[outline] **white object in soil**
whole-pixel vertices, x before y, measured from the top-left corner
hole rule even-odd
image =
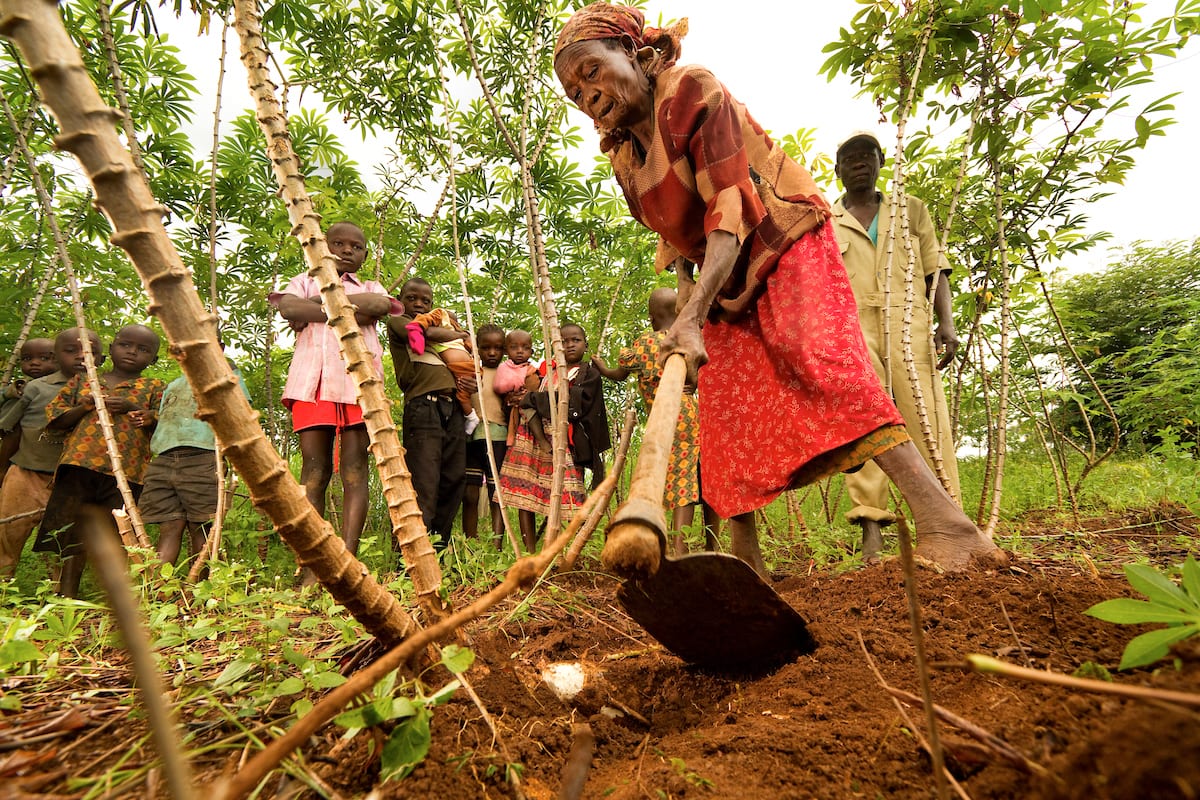
[[[582,664],[569,662],[559,662],[547,666],[542,672],[542,679],[548,687],[560,700],[569,701],[579,694],[584,687],[586,674]]]

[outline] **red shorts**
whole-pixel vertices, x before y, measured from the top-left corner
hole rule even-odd
[[[311,428],[322,427],[333,427],[339,432],[346,428],[364,424],[361,408],[356,404],[341,403],[319,399],[315,402],[288,400],[283,403],[289,407],[293,420],[293,431],[297,433]]]

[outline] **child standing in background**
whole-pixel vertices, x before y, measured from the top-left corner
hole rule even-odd
[[[35,338],[25,341],[18,354],[18,364],[23,375],[30,380],[39,379],[55,372],[58,368],[54,353],[55,342],[44,338]],[[14,427],[8,430],[0,441],[0,477],[2,477],[19,445],[20,433]],[[0,403],[0,418],[6,417],[10,410],[18,405],[26,383],[26,379],[16,379],[5,388]]]
[[[465,537],[475,538],[478,534],[480,487],[485,487],[489,500],[492,533],[496,536],[498,549],[503,549],[503,522],[496,492],[496,483],[488,456],[489,444],[498,471],[502,465],[507,451],[506,439],[508,434],[507,418],[499,396],[494,389],[494,382],[505,351],[505,336],[502,328],[490,324],[479,327],[476,334],[476,346],[480,361],[482,383],[473,397],[475,405],[473,411],[482,423],[476,429],[466,445],[466,483],[463,502],[463,528]]]
[[[587,347],[586,334],[579,325],[568,323],[560,327],[569,384],[569,440],[560,506],[564,514],[582,503],[585,496],[582,478],[582,466],[593,469],[594,483],[604,478],[604,467],[600,455],[610,447],[600,374],[594,367],[582,363]],[[544,374],[536,391],[529,391],[523,402],[524,407],[535,412],[532,416],[523,415],[517,431],[515,444],[507,456],[501,474],[501,486],[506,504],[520,509],[519,520],[526,549],[531,552],[537,547],[536,514],[546,515],[550,509],[551,485],[554,473],[553,464],[552,436],[544,433],[550,414],[550,390],[558,376],[552,365],[544,364]],[[535,437],[534,427],[543,430],[544,442]]]
[[[66,597],[77,597],[86,555],[74,520],[84,504],[94,504],[117,510],[124,505],[113,471],[91,388],[85,374],[75,374],[46,406],[46,434],[64,436],[61,459],[54,476],[53,487],[33,550],[58,553],[63,558],[59,592]],[[100,376],[106,405],[112,421],[113,434],[122,458],[122,467],[135,500],[139,497],[150,458],[150,440],[165,384],[159,379],[142,376],[144,369],[157,361],[160,339],[154,331],[143,325],[123,326],[108,349],[112,368]]]
[[[369,438],[357,398],[355,378],[348,373],[335,331],[329,326],[317,280],[306,273],[294,277],[283,292],[273,293],[267,298],[297,333],[296,344],[282,398],[293,417],[293,429],[298,435],[302,456],[301,479],[308,500],[320,516],[325,514],[327,489],[332,478],[334,443],[340,435],[340,472],[343,489],[341,536],[351,554],[356,553],[369,505]],[[403,311],[399,303],[388,296],[383,286],[375,281],[358,279],[357,274],[366,256],[366,238],[359,226],[346,222],[333,223],[326,233],[328,248],[337,262],[336,268],[348,298],[356,309],[355,318],[367,350],[372,354],[376,375],[382,379],[382,347],[375,324],[382,318]],[[311,572],[306,570],[301,582],[307,585],[316,581]]]
[[[7,466],[0,492],[0,520],[44,510],[50,497],[50,484],[61,457],[62,443],[45,437],[46,419],[45,408],[73,376],[85,372],[84,347],[90,345],[96,365],[103,364],[104,357],[99,338],[93,331],[76,328],[61,332],[53,342],[53,358],[59,370],[29,381],[19,399],[0,416],[0,430],[14,437],[18,445]],[[0,524],[0,578],[12,577],[27,539],[40,522],[40,513]]]
[[[203,547],[217,509],[219,493],[223,489],[218,482],[216,437],[210,425],[197,417],[198,406],[190,384],[184,375],[169,383],[163,393],[156,427],[150,441],[153,458],[147,471],[139,506],[144,523],[160,525],[156,553],[161,561],[177,563],[182,547],[182,532],[188,531],[191,557],[195,558]],[[244,393],[248,394],[240,372],[230,364]]]
[[[663,505],[672,510],[672,547],[676,555],[683,555],[688,551],[681,531],[692,524],[696,505],[701,503],[699,479],[699,407],[693,391],[685,391],[681,398],[680,410],[668,465]],[[636,338],[629,346],[620,351],[617,368],[609,368],[597,354],[592,357],[592,363],[606,379],[620,382],[636,375],[639,390],[648,410],[652,407],[663,370],[659,361],[660,343],[676,318],[676,290],[668,288],[658,288],[651,293],[648,302],[648,313],[652,328]],[[716,532],[720,521],[714,512],[703,506],[706,549],[717,550]]]

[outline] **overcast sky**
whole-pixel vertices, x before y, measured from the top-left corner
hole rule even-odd
[[[835,40],[861,6],[856,0],[785,4],[774,0],[656,0],[647,9],[648,21],[688,16],[690,31],[683,44],[682,62],[707,65],[750,110],[764,127],[782,134],[804,127],[817,129],[817,149],[830,153],[845,133],[863,128],[877,130],[886,148],[894,138],[894,128],[882,124],[869,98],[854,97],[855,89],[843,75],[831,83],[819,74],[825,44]],[[1157,65],[1154,85],[1143,87],[1119,120],[1131,132],[1137,111],[1154,98],[1177,90],[1175,125],[1135,155],[1137,164],[1124,187],[1116,187],[1117,195],[1087,207],[1091,230],[1112,232],[1114,245],[1145,239],[1154,242],[1200,235],[1194,211],[1182,198],[1200,184],[1195,142],[1200,142],[1200,57],[1200,48],[1193,41],[1178,60]],[[194,122],[198,157],[203,157],[211,137],[211,113],[204,100],[214,96],[220,29],[207,37],[197,37],[195,20],[169,21],[164,13],[161,22],[199,82],[202,95]],[[236,37],[231,33],[223,119],[228,120],[250,105],[244,72],[237,58]],[[374,183],[370,153],[382,159],[388,136],[361,146],[361,135],[342,126],[334,114],[328,122],[359,159],[369,184]],[[1105,247],[1068,264],[1072,271],[1104,266],[1109,256]],[[1174,0],[1150,0],[1142,15],[1145,20],[1171,12]],[[591,123],[573,107],[568,118],[590,136]]]

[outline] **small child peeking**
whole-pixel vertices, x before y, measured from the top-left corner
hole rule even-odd
[[[86,558],[75,518],[86,503],[116,509],[124,506],[99,420],[94,397],[85,373],[75,374],[46,406],[47,434],[64,437],[62,455],[55,474],[54,484],[33,550],[58,553],[63,559],[59,593],[76,598]],[[139,497],[150,458],[150,437],[157,422],[157,414],[165,384],[161,379],[142,376],[143,371],[158,360],[159,336],[144,324],[121,327],[109,348],[110,370],[100,375],[105,404],[109,413],[124,472],[135,500]]]
[[[503,549],[503,521],[496,488],[496,477],[491,468],[493,459],[498,473],[507,452],[506,439],[508,434],[507,419],[499,394],[494,390],[494,382],[505,351],[505,334],[503,329],[493,323],[479,326],[476,335],[476,345],[481,367],[481,382],[478,390],[473,396],[476,411],[482,422],[466,442],[466,483],[464,491],[462,519],[464,536],[476,538],[478,531],[480,490],[485,490],[488,496],[492,532],[496,537],[497,549]],[[490,447],[492,458],[487,455]]]
[[[415,353],[422,354],[428,348],[438,356],[456,378],[475,379],[474,363],[471,353],[470,334],[461,326],[453,312],[438,307],[427,313],[417,314],[407,326],[410,346]],[[473,406],[471,394],[458,388],[454,394],[464,413],[466,434],[471,435],[479,423],[479,417]],[[434,340],[427,335],[430,328],[440,328],[443,335]]]
[[[55,341],[44,338],[34,338],[26,341],[19,350],[18,357],[19,368],[25,377],[13,380],[4,390],[0,405],[0,417],[6,416],[20,401],[26,384],[26,379],[35,380],[54,373],[58,367],[54,353]],[[20,441],[19,432],[15,431],[4,436],[0,446],[0,478],[6,472],[10,459],[16,454]]]

